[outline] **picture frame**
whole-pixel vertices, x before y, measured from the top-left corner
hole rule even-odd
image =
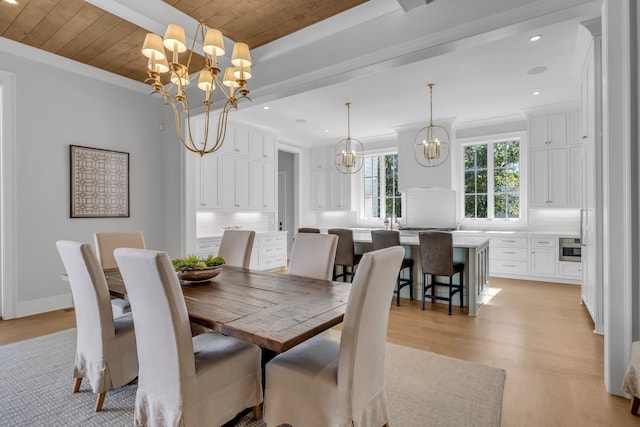
[[[74,145],[70,145],[70,218],[88,218],[129,217],[129,153],[111,150]]]

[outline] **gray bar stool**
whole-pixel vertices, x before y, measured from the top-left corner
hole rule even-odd
[[[413,272],[414,260],[410,258],[404,258],[400,270],[398,274],[396,290],[397,297],[395,305],[400,306],[400,292],[402,288],[409,286],[410,295],[410,299],[413,300]],[[372,244],[373,250],[377,250],[393,246],[400,246],[400,235],[399,231],[391,230],[372,230],[371,233]],[[402,271],[407,268],[409,269],[409,279],[402,277]]]
[[[347,281],[347,277],[349,277],[349,282],[353,281],[356,267],[361,259],[362,255],[356,254],[354,248],[353,231],[349,229],[329,229],[327,233],[333,234],[338,236],[338,243],[334,266],[333,281],[342,278],[343,281]],[[341,265],[342,269],[342,274],[337,274],[336,267]]]
[[[298,233],[320,233],[320,230],[317,228],[312,228],[304,227],[298,229]]]
[[[454,263],[453,258],[453,237],[451,233],[434,231],[419,232],[420,251],[421,255],[423,278],[421,301],[421,309],[425,310],[425,298],[429,297],[433,303],[435,299],[448,301],[448,314],[452,315],[452,296],[459,292],[460,300],[460,307],[463,308],[464,268],[464,263]],[[449,288],[449,298],[436,295],[436,286],[444,286]],[[445,276],[450,278],[448,283],[436,282],[436,276]],[[454,284],[452,278],[456,273],[460,273],[460,279],[459,284]],[[431,276],[431,282],[428,284],[428,276]],[[431,293],[427,292],[431,289]]]

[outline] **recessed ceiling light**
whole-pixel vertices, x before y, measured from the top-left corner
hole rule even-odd
[[[325,129],[324,132],[327,133],[330,131],[327,129]]]
[[[269,110],[270,107],[268,106],[264,106],[263,109],[265,110]]]
[[[541,35],[534,35],[529,38],[529,41],[533,42],[537,41],[541,39]]]
[[[16,0],[4,0],[4,2],[5,2],[12,5],[17,5],[18,3],[18,1]]]
[[[540,74],[548,70],[546,66],[537,66],[532,68],[527,71],[527,74],[531,75]]]
[[[534,90],[533,95],[539,95],[542,93],[539,91],[535,91]]]

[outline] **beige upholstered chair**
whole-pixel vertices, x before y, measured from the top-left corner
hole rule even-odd
[[[255,235],[255,231],[241,230],[225,230],[221,242],[218,255],[225,259],[225,264],[230,266],[246,268],[249,268],[251,256]]]
[[[109,293],[105,277],[94,251],[89,244],[69,241],[57,241],[57,247],[67,273],[74,301],[77,330],[77,345],[74,372],[75,383],[73,393],[78,392],[83,378],[88,378],[94,393],[99,393],[96,402],[95,411],[101,410],[107,391],[127,384],[138,376],[138,363],[133,322],[130,312],[114,320]]]
[[[262,400],[261,350],[258,346],[213,332],[200,334],[192,338],[189,326],[189,320],[182,290],[167,253],[137,249],[118,248],[114,254],[129,294],[136,329],[137,345],[140,367],[133,423],[137,426],[219,426],[229,421],[246,408],[252,407],[256,418],[261,418],[260,404]]]
[[[333,270],[338,241],[338,236],[330,234],[302,233],[298,233],[295,238],[291,251],[288,274],[324,280],[331,280],[333,276]]]
[[[103,270],[113,269],[117,268],[117,266],[113,253],[116,248],[122,247],[144,249],[145,245],[142,231],[125,231],[123,232],[100,232],[94,233],[94,239],[95,249],[101,264]],[[111,301],[113,313],[116,317],[122,315],[131,311],[128,300],[112,297]]]
[[[385,345],[389,311],[389,305],[405,250],[397,246],[364,254],[353,282],[346,309],[340,342],[320,337],[315,337],[277,356],[266,364],[265,419],[268,426],[277,426],[285,423],[295,426],[357,426],[377,427],[388,424],[388,409],[384,378]]]

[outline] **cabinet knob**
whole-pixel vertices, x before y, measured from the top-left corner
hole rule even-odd
[[[584,139],[587,139],[589,137],[585,135],[586,136],[581,137]]]

